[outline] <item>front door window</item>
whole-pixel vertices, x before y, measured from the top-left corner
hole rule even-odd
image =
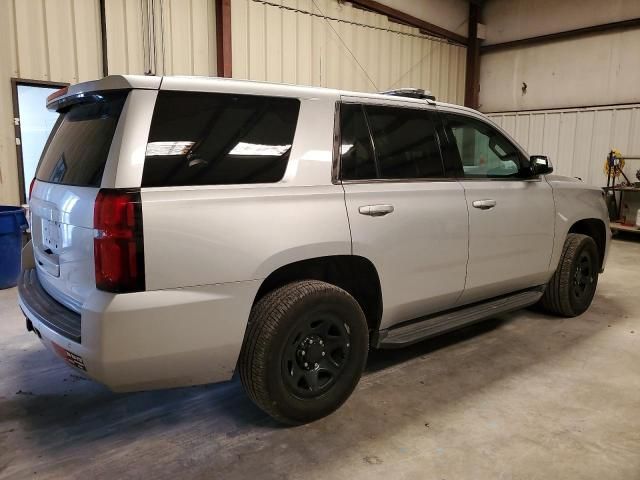
[[[466,116],[446,113],[445,118],[446,124],[454,139],[459,153],[465,178],[500,178],[517,177],[520,171],[522,163],[522,156],[518,149],[499,132],[488,124]]]

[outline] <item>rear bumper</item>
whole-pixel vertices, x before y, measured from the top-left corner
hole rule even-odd
[[[71,338],[66,331],[61,330],[59,321],[54,321],[52,315],[69,315],[74,313],[57,303],[45,291],[39,292],[30,274],[31,283],[23,285],[19,290],[19,304],[25,315],[47,348],[84,374],[104,384],[114,391],[130,391],[183,386],[224,381],[231,378],[235,369],[252,303],[260,283],[253,281],[116,295],[97,291],[86,300],[79,315],[80,337]]]
[[[27,307],[33,318],[50,329],[64,337],[77,343],[81,343],[81,316],[77,313],[67,308],[56,301],[44,290],[39,281],[36,268],[22,270],[18,283],[18,289],[21,306]]]

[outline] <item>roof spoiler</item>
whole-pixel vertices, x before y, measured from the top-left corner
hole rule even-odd
[[[58,111],[72,104],[82,102],[94,98],[96,92],[102,92],[110,90],[145,89],[159,89],[161,81],[161,77],[152,76],[130,75],[115,75],[105,77],[99,80],[84,82],[62,88],[47,97],[47,109],[54,111]]]

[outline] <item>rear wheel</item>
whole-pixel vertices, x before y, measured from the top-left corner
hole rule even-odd
[[[548,312],[568,317],[580,315],[589,308],[596,290],[600,265],[597,247],[593,239],[586,235],[570,233],[565,241],[560,261],[557,269],[550,281],[541,300],[541,307]]]
[[[268,293],[254,305],[239,361],[239,369],[242,383],[251,399],[264,411],[281,422],[292,424],[301,424],[326,416],[338,408],[351,394],[358,382],[365,365],[368,351],[368,329],[366,319],[357,301],[345,291],[333,285],[320,281],[308,280],[291,283]]]

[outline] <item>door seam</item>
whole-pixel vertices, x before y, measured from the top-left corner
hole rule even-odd
[[[467,256],[465,272],[465,279],[463,287],[459,295],[456,299],[454,303],[456,306],[461,299],[466,289],[468,277],[469,264],[470,256],[470,217],[469,206],[467,198],[467,194],[466,190],[460,181],[456,180],[457,184],[462,188],[464,196],[465,204],[467,212]]]

